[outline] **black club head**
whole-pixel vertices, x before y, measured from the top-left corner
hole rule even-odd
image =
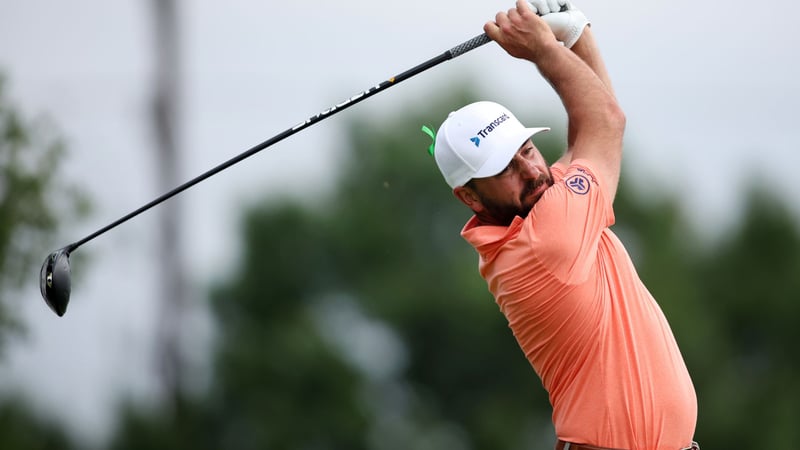
[[[40,274],[40,288],[42,296],[49,307],[60,317],[65,314],[70,297],[71,289],[71,277],[69,261],[69,251],[66,249],[60,249],[50,254],[45,260],[42,266]]]

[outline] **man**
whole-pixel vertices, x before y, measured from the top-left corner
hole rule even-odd
[[[487,35],[512,56],[533,62],[562,100],[568,116],[568,140],[565,154],[550,168],[530,138],[546,128],[524,128],[506,108],[491,102],[472,103],[450,114],[437,132],[434,151],[437,165],[457,198],[475,212],[461,233],[480,255],[479,268],[518,342],[548,392],[553,411],[553,421],[558,441],[555,449],[675,450],[698,447],[693,441],[698,406],[690,376],[663,313],[638,276],[625,248],[609,228],[615,221],[612,206],[618,183],[625,121],[586,17],[564,0],[517,1],[516,7],[500,13],[483,27]]]

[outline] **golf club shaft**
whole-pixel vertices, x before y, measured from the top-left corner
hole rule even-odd
[[[491,41],[486,34],[482,34],[464,42],[437,56],[353,96],[344,101],[314,115],[302,122],[280,133],[186,182],[104,227],[64,248],[69,253],[85,243],[150,209],[187,189],[241,161],[300,131],[403,81],[442,63],[483,45]]]

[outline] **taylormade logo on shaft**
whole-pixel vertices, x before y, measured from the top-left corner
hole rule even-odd
[[[501,116],[491,122],[484,128],[478,131],[477,134],[481,138],[487,138],[490,133],[495,130],[498,126],[510,118],[507,113],[503,113]],[[471,139],[477,148],[480,144],[480,140],[477,136]]]

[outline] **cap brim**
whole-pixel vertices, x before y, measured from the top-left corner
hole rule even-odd
[[[498,174],[505,169],[522,145],[534,135],[543,131],[549,131],[550,127],[543,127],[539,128],[525,128],[520,131],[515,138],[509,140],[513,143],[506,148],[503,148],[493,154],[475,173],[472,178],[481,178],[490,177]]]

